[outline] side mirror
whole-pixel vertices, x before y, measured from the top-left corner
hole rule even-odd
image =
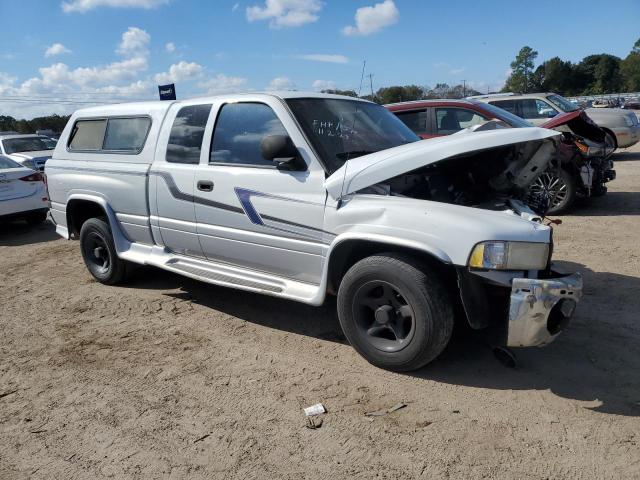
[[[261,151],[263,158],[273,161],[279,168],[294,169],[299,166],[301,162],[301,158],[298,150],[293,143],[290,137],[286,135],[271,135],[263,138],[260,145]]]

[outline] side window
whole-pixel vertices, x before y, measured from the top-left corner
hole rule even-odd
[[[496,106],[505,110],[515,115],[520,116],[520,114],[518,111],[517,104],[515,100],[501,100],[497,101],[488,102],[492,105]]]
[[[76,122],[73,128],[68,145],[70,150],[91,150],[98,151],[102,149],[107,122],[106,118],[96,120],[80,120]]]
[[[285,128],[269,106],[259,103],[232,103],[223,105],[218,116],[213,136],[209,163],[216,163],[246,165],[259,165],[274,166],[273,162],[267,160],[262,157],[260,146],[261,141],[265,136],[274,135],[287,135]]]
[[[165,161],[173,163],[195,164],[199,163],[205,127],[211,110],[211,105],[195,105],[193,106],[186,106],[180,109],[173,124],[170,134]]]
[[[397,112],[396,115],[405,125],[411,129],[414,133],[419,134],[427,133],[427,110],[418,110],[420,111]]]
[[[544,101],[537,99],[525,99],[521,101],[522,117],[526,119],[544,119],[549,118],[555,115],[557,111]]]
[[[460,108],[436,108],[435,112],[436,118],[436,133],[443,135],[448,135],[477,124],[484,123],[487,119],[473,111]]]
[[[136,118],[114,118],[108,120],[103,146],[103,150],[127,151],[140,152],[143,148],[151,123],[151,119],[144,117]]]

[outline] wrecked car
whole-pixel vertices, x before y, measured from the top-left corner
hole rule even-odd
[[[567,113],[562,113],[540,125],[541,128],[555,129],[563,133],[557,152],[557,157],[550,162],[547,170],[532,183],[527,193],[522,199],[541,215],[567,212],[577,197],[595,197],[604,195],[607,191],[605,184],[615,178],[613,163],[609,158],[615,149],[606,140],[606,132],[591,121],[584,111],[577,110]],[[467,131],[478,131],[502,127],[523,128],[532,127],[530,123],[515,115],[498,107],[472,99],[442,99],[398,103],[385,106],[391,111],[419,136],[426,139]]]
[[[423,142],[383,106],[348,97],[297,92],[269,92],[199,98],[182,101],[121,104],[79,110],[72,115],[46,168],[53,220],[61,237],[78,240],[86,267],[96,280],[110,286],[126,280],[132,264],[151,265],[208,283],[318,305],[335,293],[339,322],[350,344],[372,364],[395,371],[415,370],[437,358],[450,340],[455,319],[490,333],[494,345],[539,346],[551,342],[568,323],[582,294],[580,274],[559,274],[552,269],[553,232],[528,206],[512,198],[527,188],[553,157],[560,133],[539,128],[505,129]],[[216,289],[211,295],[229,295]]]

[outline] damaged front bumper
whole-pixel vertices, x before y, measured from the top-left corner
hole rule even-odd
[[[513,279],[510,298],[507,341],[507,346],[514,347],[540,346],[550,343],[568,324],[582,295],[582,277],[578,272],[570,275],[544,279],[518,278]]]

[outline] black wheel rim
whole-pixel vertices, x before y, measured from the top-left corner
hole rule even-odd
[[[535,198],[543,198],[549,202],[550,208],[555,208],[560,206],[566,201],[568,194],[568,186],[561,176],[553,172],[545,172],[538,177],[530,187],[530,193]]]
[[[385,352],[396,352],[406,347],[413,337],[415,332],[415,313],[398,287],[390,283],[380,280],[374,280],[364,284],[356,291],[353,302],[353,310],[356,327],[358,334],[374,347]]]
[[[108,272],[111,264],[111,260],[110,253],[105,240],[101,235],[96,232],[90,232],[85,239],[84,245],[85,253],[85,257],[91,269],[100,274],[104,274]]]

